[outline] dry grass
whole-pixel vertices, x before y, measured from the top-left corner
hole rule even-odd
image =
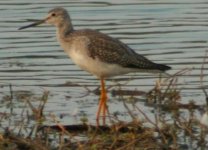
[[[92,125],[87,124],[84,120],[83,124],[66,126],[63,126],[56,117],[52,114],[46,117],[44,114],[44,109],[47,102],[49,93],[48,91],[44,91],[41,97],[35,97],[31,92],[27,91],[13,92],[11,85],[10,88],[10,95],[5,95],[1,101],[7,106],[8,111],[0,113],[1,132],[0,141],[0,149],[5,150],[72,150],[76,149],[85,150],[127,150],[143,150],[162,149],[166,150],[173,149],[208,149],[207,126],[200,124],[199,114],[203,108],[207,113],[208,104],[205,106],[195,104],[193,100],[186,104],[181,102],[181,92],[177,86],[179,77],[191,70],[184,69],[167,79],[159,79],[153,89],[146,94],[146,100],[145,104],[154,109],[154,119],[150,118],[135,104],[136,96],[144,93],[138,91],[113,91],[114,94],[118,95],[123,93],[124,95],[130,92],[131,96],[131,101],[126,102],[125,98],[121,96],[120,98],[125,108],[132,120],[131,122],[120,121],[116,116],[110,115],[111,126],[101,126],[97,127]],[[24,102],[24,107],[22,107],[22,118],[19,118],[15,125],[11,125],[11,120],[15,114],[14,109],[14,99]],[[208,102],[207,92],[203,83],[203,71],[206,60],[205,58],[202,66],[200,79],[201,81],[201,87],[205,96],[205,102]],[[53,122],[56,125],[43,125],[45,121]],[[5,122],[9,125],[6,128],[2,126]],[[135,115],[135,110],[141,115]],[[40,101],[38,105],[37,104],[36,100]],[[184,118],[184,110],[186,114]]]

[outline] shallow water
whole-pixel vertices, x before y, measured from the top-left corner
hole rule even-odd
[[[8,85],[11,84],[13,91],[29,91],[37,95],[41,95],[44,90],[50,91],[50,96],[45,110],[46,114],[51,112],[57,115],[65,114],[71,116],[74,114],[82,115],[84,113],[89,116],[90,122],[94,122],[99,96],[93,92],[89,93],[88,89],[93,90],[99,87],[99,81],[93,76],[79,69],[66,55],[60,47],[55,37],[55,28],[47,25],[44,25],[26,30],[18,31],[17,28],[28,24],[27,19],[39,19],[44,17],[51,8],[58,6],[65,7],[70,13],[74,25],[76,29],[87,28],[95,29],[119,39],[127,44],[137,52],[158,63],[163,63],[171,66],[172,70],[167,73],[173,74],[182,69],[187,68],[193,68],[193,70],[179,78],[178,87],[181,91],[182,95],[182,101],[186,102],[193,100],[200,104],[205,104],[205,97],[200,87],[200,76],[202,63],[208,46],[207,42],[208,36],[208,8],[208,2],[201,0],[196,1],[192,0],[146,0],[140,1],[132,0],[126,1],[122,0],[118,1],[86,1],[76,0],[72,1],[64,0],[54,0],[46,1],[38,0],[34,1],[18,0],[1,0],[0,3],[0,72],[1,97],[9,93],[9,89]],[[121,89],[149,91],[153,87],[159,76],[150,74],[138,74],[140,73],[120,76],[115,78],[124,81],[116,82],[108,79],[107,86],[114,85],[108,90],[119,89],[118,83],[122,83]],[[119,102],[117,97],[112,97],[109,93],[110,97],[109,102],[110,112],[124,112],[123,105]],[[204,71],[204,84],[207,89],[208,81],[207,62]],[[75,123],[76,120],[71,119],[61,120],[66,123]],[[137,103],[143,108],[145,112],[149,112],[148,108],[144,107],[142,103]],[[125,80],[129,80],[127,84]]]

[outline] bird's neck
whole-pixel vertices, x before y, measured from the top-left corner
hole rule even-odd
[[[67,35],[69,35],[72,31],[73,33],[73,26],[70,20],[70,19],[67,18],[66,20],[62,20],[64,21],[58,25],[57,28],[57,35],[59,39],[63,39],[67,37]]]

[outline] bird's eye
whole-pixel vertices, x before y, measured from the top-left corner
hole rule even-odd
[[[54,13],[52,13],[53,18],[55,16],[57,15]]]

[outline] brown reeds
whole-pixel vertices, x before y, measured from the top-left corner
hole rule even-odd
[[[32,93],[28,91],[13,92],[12,85],[9,85],[10,93],[2,97],[2,102],[7,106],[8,111],[4,112],[0,112],[0,123],[3,124],[8,123],[7,127],[0,126],[1,130],[0,143],[0,150],[69,150],[73,149],[88,150],[100,150],[107,149],[111,150],[140,149],[138,150],[162,149],[166,150],[173,149],[208,149],[208,142],[207,138],[208,132],[207,127],[200,123],[200,115],[201,109],[208,113],[208,96],[204,82],[204,72],[208,53],[207,51],[201,67],[200,84],[201,88],[205,96],[206,106],[197,104],[194,102],[193,98],[190,98],[190,102],[184,104],[181,99],[181,93],[182,89],[178,87],[181,77],[191,72],[191,69],[183,69],[171,76],[165,79],[159,78],[153,89],[148,92],[143,92],[136,90],[132,91],[119,89],[119,90],[109,90],[115,97],[119,95],[119,101],[123,102],[123,105],[128,115],[132,119],[129,122],[120,120],[118,116],[109,113],[110,125],[98,127],[89,123],[89,121],[85,121],[81,124],[67,125],[62,125],[58,118],[53,114],[46,115],[44,112],[45,105],[47,104],[49,97],[49,92],[44,90],[42,96],[37,97]],[[24,104],[18,121],[15,124],[11,121],[16,114],[14,108],[15,102],[14,100],[20,101]],[[152,115],[145,113],[137,104],[138,96],[146,97],[141,102],[154,112]],[[54,125],[48,125],[44,122],[50,122]]]

